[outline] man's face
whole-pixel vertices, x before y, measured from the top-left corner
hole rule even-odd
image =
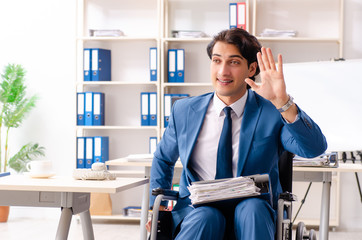
[[[217,95],[225,104],[229,105],[241,98],[245,94],[247,87],[245,80],[246,78],[251,77],[255,74],[256,66],[257,66],[256,62],[253,63],[248,67],[247,61],[240,53],[237,47],[234,45],[218,41],[214,46],[211,59],[211,67],[210,67],[212,83]]]

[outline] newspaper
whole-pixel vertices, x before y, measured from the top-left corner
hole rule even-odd
[[[248,177],[239,177],[235,178],[229,178],[225,179],[202,181],[194,182],[188,188],[191,194],[190,196],[191,202],[194,205],[224,200],[236,198],[248,197],[260,195],[260,188],[257,187],[253,179]]]

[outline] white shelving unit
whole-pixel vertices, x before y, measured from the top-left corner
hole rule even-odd
[[[187,93],[191,96],[199,95],[213,90],[209,74],[210,61],[206,52],[207,45],[215,34],[229,27],[229,3],[241,1],[233,0],[162,0],[117,1],[110,0],[77,0],[77,71],[75,87],[77,92],[88,91],[100,91],[106,94],[106,126],[77,126],[76,136],[90,136],[101,135],[110,137],[110,159],[117,159],[131,154],[148,153],[149,137],[154,136],[160,139],[164,129],[164,94],[173,93]],[[274,54],[282,53],[284,62],[297,62],[327,60],[334,58],[343,58],[343,24],[344,0],[245,0],[247,8],[247,30],[257,37],[263,45],[273,49]],[[83,82],[83,50],[86,46],[112,49],[112,82]],[[167,78],[167,51],[171,48],[185,48],[185,83],[168,83]],[[158,124],[154,127],[140,126],[140,92],[158,92],[158,104],[157,108]],[[298,32],[297,38],[272,38],[258,37],[264,28],[268,28],[288,30],[292,29]],[[149,82],[149,47],[157,47],[158,81]],[[88,29],[120,29],[126,35],[119,37],[89,37]],[[174,38],[171,34],[171,30],[192,30],[204,32],[209,37],[201,38]],[[138,169],[130,169],[130,173]]]

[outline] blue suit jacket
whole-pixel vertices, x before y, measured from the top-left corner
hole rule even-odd
[[[327,149],[327,144],[324,136],[318,127],[306,113],[299,109],[299,119],[295,122],[291,124],[287,124],[272,103],[250,90],[249,91],[240,130],[239,153],[239,157],[237,171],[237,176],[244,176],[265,173],[269,174],[273,193],[273,201],[275,207],[281,189],[278,171],[278,163],[280,154],[285,150],[289,151],[303,157],[314,157],[323,153]],[[173,107],[168,126],[155,152],[151,170],[150,189],[159,187],[170,189],[173,176],[173,170],[176,161],[180,158],[183,168],[180,183],[179,198],[187,200],[180,204],[178,203],[173,214],[176,221],[181,220],[190,210],[188,198],[190,193],[187,188],[192,182],[196,180],[193,170],[188,167],[189,160],[202,125],[209,103],[213,96],[213,92],[203,95],[184,99],[176,101]],[[150,201],[150,206],[153,206],[154,198],[152,195]]]

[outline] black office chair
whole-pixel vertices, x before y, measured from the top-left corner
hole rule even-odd
[[[278,202],[278,216],[277,223],[276,240],[292,240],[292,201],[296,201],[296,197],[292,193],[293,162],[294,154],[286,151],[280,156],[279,167],[279,177],[283,192],[280,194]],[[157,196],[153,208],[153,214],[152,223],[158,222],[157,225],[153,224],[152,225],[150,240],[172,240],[172,217],[170,211],[158,211],[162,200],[177,200],[178,195],[177,191],[158,189],[153,189],[152,194]],[[297,224],[296,235],[296,240],[304,240],[302,239],[316,240],[316,232],[312,229],[308,232],[303,221]]]

